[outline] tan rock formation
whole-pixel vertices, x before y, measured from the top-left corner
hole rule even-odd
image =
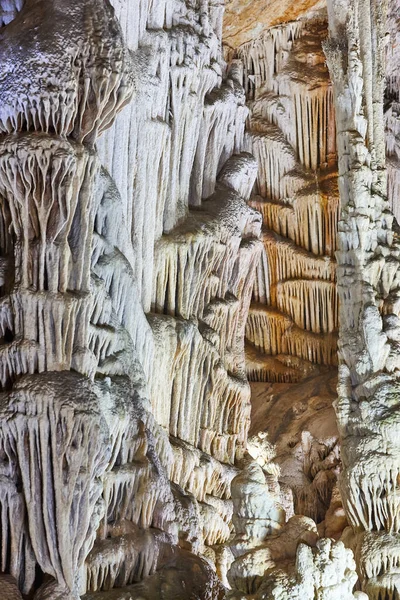
[[[332,495],[340,468],[340,451],[338,441],[338,434],[332,404],[336,397],[336,388],[337,380],[335,371],[325,369],[319,374],[313,375],[296,384],[276,383],[267,385],[263,383],[252,383],[252,411],[249,444],[260,432],[264,432],[266,441],[274,448],[274,461],[280,469],[279,480],[282,490],[288,490],[293,503],[294,513],[309,516],[319,525],[325,518],[330,507]],[[344,521],[341,531],[347,525]]]
[[[234,49],[244,44],[257,40],[263,31],[272,27],[294,21],[314,13],[326,7],[326,3],[316,0],[302,0],[299,2],[293,2],[286,0],[279,2],[276,0],[266,2],[266,0],[227,0],[226,5],[223,34],[224,41],[230,48]]]
[[[234,54],[242,60],[244,68],[243,83],[247,93],[251,115],[247,135],[248,148],[256,156],[259,166],[256,188],[250,204],[263,215],[263,238],[264,251],[259,265],[246,332],[247,342],[247,374],[252,381],[295,381],[313,370],[313,364],[336,365],[337,299],[335,285],[335,264],[336,234],[338,215],[338,195],[336,187],[335,154],[335,130],[332,91],[321,46],[326,25],[319,20],[308,22],[294,22],[268,29],[256,40],[240,46]]]

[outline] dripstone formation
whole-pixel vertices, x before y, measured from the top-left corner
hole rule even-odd
[[[0,0],[0,597],[9,600],[393,600],[400,599],[399,392],[399,232],[398,227],[399,151],[398,4],[343,0],[293,2],[221,0]]]

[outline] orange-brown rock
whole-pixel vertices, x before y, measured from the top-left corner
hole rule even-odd
[[[231,48],[236,48],[243,44],[256,39],[268,28],[280,24],[296,20],[306,15],[311,12],[315,12],[324,8],[327,3],[323,0],[300,0],[296,3],[291,0],[226,0],[225,9],[223,36],[224,43]]]

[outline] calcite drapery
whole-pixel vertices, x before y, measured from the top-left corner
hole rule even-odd
[[[225,581],[230,552],[221,545],[231,536],[233,508],[229,486],[238,469],[231,464],[244,450],[249,422],[249,389],[244,370],[243,337],[259,249],[260,215],[246,204],[257,172],[254,159],[243,151],[244,121],[248,113],[237,64],[227,70],[221,54],[222,5],[201,0],[188,7],[185,2],[135,3],[86,0],[78,4],[72,2],[27,0],[23,2],[1,2],[0,55],[3,63],[0,81],[1,311],[1,408],[0,433],[2,442],[1,507],[1,570],[14,576],[23,593],[38,600],[120,596],[138,593],[143,577],[152,596],[171,584],[171,598],[183,595],[193,573],[200,573],[196,593],[218,599],[223,591],[214,571]],[[174,573],[184,564],[188,572],[183,579]],[[120,119],[115,117],[133,96]]]
[[[3,213],[12,236],[12,246],[1,249],[13,254],[15,275],[12,288],[5,290],[9,295],[9,336],[3,338],[2,386],[10,386],[18,376],[30,373],[15,384],[10,394],[3,392],[1,428],[4,474],[2,501],[2,565],[16,577],[23,592],[30,593],[40,584],[39,571],[56,580],[35,595],[39,598],[58,595],[76,597],[79,586],[80,569],[93,542],[103,509],[101,478],[109,462],[111,449],[96,389],[89,380],[64,372],[61,376],[32,374],[73,369],[93,377],[96,368],[95,355],[89,350],[90,274],[94,220],[95,178],[98,164],[93,146],[96,135],[109,124],[132,93],[131,63],[111,8],[106,2],[100,7],[90,1],[74,6],[70,3],[51,2],[44,8],[33,0],[19,6],[23,19],[17,16],[1,32],[0,52],[3,66],[0,109],[1,151],[0,192],[4,203]]]
[[[247,374],[252,381],[295,381],[312,371],[314,364],[336,365],[337,300],[335,284],[335,241],[338,215],[338,197],[335,181],[335,135],[332,91],[320,43],[325,26],[319,19],[308,22],[299,21],[270,28],[257,39],[241,46],[233,53],[244,62],[243,83],[247,93],[251,113],[247,135],[248,148],[256,156],[259,166],[255,195],[251,199],[251,205],[263,214],[263,255],[259,264],[246,333],[247,342]]]
[[[354,565],[343,545],[320,540],[312,520],[291,513],[314,510],[320,533],[337,537],[340,505],[335,486],[339,458],[335,430],[325,444],[309,432],[298,439],[293,420],[305,424],[310,413],[321,411],[321,397],[292,404],[284,419],[301,476],[311,479],[306,493],[277,481],[280,474],[261,435],[247,445],[254,461],[245,456],[251,399],[244,357],[244,329],[249,343],[247,373],[254,379],[294,381],[335,360],[337,309],[334,256],[338,211],[334,164],[333,94],[319,47],[323,26],[320,20],[280,25],[238,51],[228,67],[221,56],[222,4],[219,0],[108,1],[0,0],[0,383],[0,570],[15,577],[4,579],[3,592],[13,599],[19,590],[34,600],[170,597],[220,599],[225,593],[219,581],[233,586],[232,596],[353,598]],[[347,421],[344,392],[338,403],[345,458],[344,485],[347,512],[357,534],[348,533],[366,590],[393,589],[394,576],[381,573],[377,566],[383,558],[396,567],[397,499],[395,485],[363,477],[367,458],[377,474],[379,458],[364,455],[380,432],[394,459],[387,481],[398,471],[392,444],[397,419],[384,408],[375,423],[369,422],[365,396],[373,403],[396,402],[396,394],[371,392],[371,377],[360,369],[341,337],[342,352],[358,385],[360,415],[372,438],[353,449],[345,428],[354,427],[357,444],[361,424]],[[394,379],[397,368],[397,247],[391,243],[390,215],[382,205],[387,228],[383,233],[379,202],[371,208],[374,254],[365,271],[379,289],[363,315],[366,347],[379,349],[372,357],[374,374],[385,354],[385,376]],[[376,110],[384,87],[370,83],[369,60],[364,61],[367,121],[378,123],[374,150],[370,125],[367,149],[350,134],[354,172],[365,157],[363,176],[384,159],[376,154],[383,138]],[[387,146],[396,154],[396,106],[386,118],[392,137]],[[346,230],[340,241],[344,268],[351,253],[345,245],[353,234]],[[362,249],[366,243],[364,215],[357,215]],[[362,31],[361,55],[369,57],[372,47]],[[377,324],[375,307],[383,313],[384,331]],[[357,485],[364,494],[363,506],[354,494]],[[379,195],[384,192],[383,178],[376,177]],[[254,279],[254,302],[246,325]],[[350,381],[342,364],[341,381]],[[257,196],[249,200],[255,178]],[[360,189],[350,176],[350,191]],[[314,507],[311,493],[321,495]]]
[[[99,132],[107,126],[132,93],[131,60],[123,45],[119,26],[107,4],[97,11],[95,3],[87,1],[76,6],[57,2],[49,3],[44,13],[35,1],[25,2],[23,9],[24,20],[16,18],[1,33],[0,55],[2,60],[4,85],[0,86],[0,129],[2,136],[0,192],[9,205],[10,223],[15,236],[14,250],[15,282],[10,297],[13,313],[13,352],[7,351],[9,369],[2,381],[4,386],[24,371],[24,364],[29,363],[28,372],[74,368],[92,376],[96,366],[88,347],[88,327],[91,245],[93,228],[94,180],[97,166],[92,144]],[[49,65],[53,65],[53,81],[49,82]],[[30,354],[28,362],[23,360],[27,350]]]

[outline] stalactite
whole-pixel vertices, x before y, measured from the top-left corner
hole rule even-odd
[[[247,91],[251,113],[246,137],[248,148],[258,158],[259,166],[255,195],[250,198],[250,205],[262,213],[264,253],[258,267],[252,302],[263,303],[269,308],[261,314],[257,307],[257,318],[250,316],[246,335],[250,341],[247,374],[253,380],[271,377],[271,381],[299,380],[299,369],[309,373],[308,360],[315,364],[336,364],[337,299],[335,289],[335,256],[339,203],[334,162],[336,154],[333,94],[321,47],[321,30],[325,30],[326,24],[316,20],[273,27],[257,41],[240,47],[234,54],[242,59],[244,67],[244,84]],[[285,352],[297,358],[291,363]],[[265,368],[261,368],[263,352],[265,356]]]
[[[390,200],[391,205],[391,209],[398,223],[400,220],[400,180],[399,175],[400,169],[400,165],[397,159],[389,156],[387,160],[387,168],[388,190],[388,197]]]
[[[116,113],[129,98],[131,93],[130,60],[122,40],[119,27],[108,4],[96,12],[93,0],[88,0],[70,9],[57,4],[46,13],[46,35],[36,39],[29,34],[31,26],[40,24],[42,15],[35,10],[35,2],[25,1],[24,12],[25,18],[18,29],[11,26],[2,47],[2,60],[5,65],[18,61],[19,70],[8,70],[7,86],[1,87],[0,131],[7,133],[26,131],[54,132],[58,135],[70,135],[80,143],[90,136],[92,140],[111,123]],[[48,75],[47,62],[40,62],[43,54],[58,67],[62,75],[55,86],[47,86]],[[70,31],[74,31],[74,39],[65,45],[64,53],[59,53],[56,39],[60,32],[59,19],[63,22],[62,34],[66,40]],[[85,10],[91,15],[88,22],[84,18]],[[112,38],[119,42],[114,44]],[[87,82],[82,86],[81,81]]]
[[[157,569],[159,557],[164,545],[170,541],[166,535],[155,531],[139,531],[126,532],[123,536],[107,538],[107,540],[95,542],[92,553],[88,556],[86,566],[85,589],[90,592],[95,592],[99,590],[110,590],[114,587],[122,587],[151,576]]]
[[[22,591],[28,594],[33,589],[34,583],[36,563],[35,557],[26,527],[26,508],[23,495],[18,489],[21,484],[17,477],[17,471],[15,458],[8,444],[4,444],[3,450],[8,459],[4,461],[1,478],[1,496],[0,500],[1,514],[1,541],[2,553],[1,572],[10,574],[16,578]],[[19,556],[24,556],[24,563],[20,565]],[[7,465],[9,468],[7,473]]]
[[[152,352],[152,335],[134,288],[134,253],[120,195],[104,169],[100,174],[93,144],[97,135],[111,124],[114,117],[131,96],[133,84],[132,57],[124,47],[120,29],[108,2],[96,7],[89,0],[79,5],[52,3],[45,15],[45,35],[40,30],[43,15],[31,0],[24,7],[26,35],[9,24],[1,48],[6,65],[12,55],[15,64],[6,85],[1,87],[2,109],[0,113],[2,155],[0,181],[2,208],[1,212],[2,274],[12,263],[8,256],[13,252],[16,274],[13,288],[2,279],[5,294],[1,300],[2,367],[1,380],[4,387],[13,385],[12,392],[3,392],[0,434],[9,456],[3,462],[2,535],[6,535],[1,552],[2,569],[13,574],[24,593],[35,593],[35,599],[76,598],[88,589],[84,563],[98,535],[97,545],[116,543],[120,561],[112,586],[119,577],[124,584],[131,578],[125,566],[133,556],[121,532],[125,527],[161,528],[170,547],[176,543],[174,502],[168,478],[172,469],[172,452],[166,437],[146,410],[145,376],[149,374]],[[149,574],[157,543],[140,553],[136,578]],[[102,383],[68,372],[71,368],[93,378],[96,373],[103,375]],[[47,69],[56,69],[52,86],[48,86]],[[36,25],[39,32],[33,41],[29,27]],[[89,558],[95,562],[101,557],[93,549]]]
[[[301,36],[302,30],[302,21],[297,21],[271,28],[260,38],[242,46],[237,51],[238,56],[243,62],[245,71],[244,74],[244,86],[247,97],[251,98],[258,95],[261,91],[274,91],[274,75],[284,66],[287,59],[287,55],[290,51],[293,45],[293,41]]]
[[[246,205],[234,190],[236,185],[242,186],[243,174],[249,172],[247,155],[238,160],[234,157],[223,171],[224,184],[220,184],[215,193],[184,225],[162,238],[156,252],[154,311],[169,314],[170,318],[153,315],[150,321],[155,335],[157,364],[164,370],[165,379],[155,379],[157,385],[152,392],[154,413],[170,434],[188,442],[224,462],[232,462],[243,452],[249,420],[249,390],[244,375],[244,365],[241,357],[243,328],[250,298],[256,263],[261,247],[256,238],[259,234],[260,216]],[[195,373],[203,373],[194,387]],[[251,166],[250,175],[254,182],[255,171]],[[192,320],[194,315],[200,320],[197,326]],[[235,213],[235,222],[230,218]]]
[[[304,360],[327,365],[336,364],[337,340],[335,333],[328,335],[305,331],[301,328],[297,327],[290,317],[276,309],[254,304],[250,310],[246,330],[246,337],[248,341],[263,353],[271,356],[286,354],[297,357]]]
[[[292,147],[285,139],[281,131],[278,127],[260,120],[254,121],[253,119],[250,126],[251,146],[251,150],[257,159],[259,166],[259,172],[257,180],[257,185],[259,193],[265,198],[273,200],[278,200],[280,183],[282,177],[293,169],[295,165],[295,154]]]
[[[172,437],[172,447],[174,455],[173,464],[171,475],[171,480],[178,484],[179,486],[195,496],[200,502],[206,501],[207,495],[225,500],[230,499],[230,485],[233,478],[237,473],[237,469],[234,466],[220,462],[183,441]]]
[[[96,521],[102,489],[98,482],[98,477],[106,467],[108,455],[107,441],[101,427],[94,394],[90,397],[88,383],[71,374],[68,381],[75,383],[75,403],[62,390],[65,384],[52,376],[42,376],[43,380],[26,379],[17,385],[2,416],[1,432],[3,448],[9,448],[9,461],[18,463],[20,471],[20,485],[23,491],[23,502],[20,509],[26,513],[24,524],[25,532],[20,536],[31,540],[35,559],[43,570],[71,589],[75,587],[76,569],[85,554],[85,549],[92,543],[96,528]],[[15,569],[24,568],[24,554],[17,554],[20,563],[14,567],[14,575],[19,578],[23,575]],[[86,404],[84,410],[79,406],[84,395]],[[60,523],[59,529],[53,529],[56,522]],[[15,523],[10,522],[7,526],[15,528]],[[48,422],[43,418],[49,414]],[[24,584],[29,586],[29,578]],[[12,512],[7,516],[12,519]]]
[[[292,192],[283,200],[273,202],[267,201],[256,195],[251,201],[251,205],[262,213],[265,225],[269,229],[284,237],[289,238],[297,245],[315,254],[333,256],[336,249],[336,235],[338,219],[339,201],[335,184],[333,179],[335,174],[330,172],[325,181],[312,185],[307,185],[303,189]]]
[[[156,356],[162,364],[166,362],[168,387],[161,395],[158,387],[166,384],[160,380],[153,394],[155,404],[153,410],[160,422],[169,428],[170,434],[188,442],[224,462],[233,462],[236,454],[243,451],[249,419],[249,391],[245,379],[230,375],[224,368],[217,350],[213,344],[202,336],[196,326],[191,323],[164,317],[152,317],[153,330],[156,334]],[[164,343],[166,327],[168,332],[168,339],[176,339],[167,355]],[[204,374],[200,382],[194,387],[194,375],[199,372]]]
[[[289,314],[298,327],[316,333],[329,333],[333,331],[337,328],[337,303],[336,288],[334,282],[327,282],[303,279],[290,279],[278,283],[276,294],[278,308],[284,313]]]
[[[240,152],[243,146],[244,125],[248,111],[245,105],[245,97],[240,81],[240,72],[238,66],[232,65],[228,77],[220,88],[214,89],[206,98],[191,178],[191,184],[190,205],[195,206],[201,205],[202,198],[208,198],[214,191],[218,172],[232,154]]]
[[[222,186],[217,194],[204,204],[203,223],[194,215],[172,233],[163,237],[156,247],[155,254],[153,311],[189,318],[194,315],[201,317],[206,306],[215,298],[224,298],[229,291],[231,273],[240,249],[241,238],[251,238],[259,235],[260,220],[257,213],[245,205],[239,197]],[[228,216],[237,210],[238,225],[231,223]]]
[[[282,237],[270,230],[264,232],[262,237],[265,249],[269,259],[269,278],[271,289],[276,286],[279,282],[283,282],[288,279],[298,279],[305,278],[308,280],[322,280],[335,281],[335,263],[327,256],[317,256],[296,245],[289,240]]]
[[[224,594],[224,590],[215,572],[208,562],[195,556],[184,550],[175,550],[174,555],[175,566],[172,570],[168,563],[162,565],[160,569],[155,573],[139,583],[129,585],[103,592],[89,592],[83,596],[83,600],[120,600],[125,597],[139,597],[148,600],[159,597],[167,591],[174,590],[174,600],[186,600],[188,593],[194,597],[219,598]]]

